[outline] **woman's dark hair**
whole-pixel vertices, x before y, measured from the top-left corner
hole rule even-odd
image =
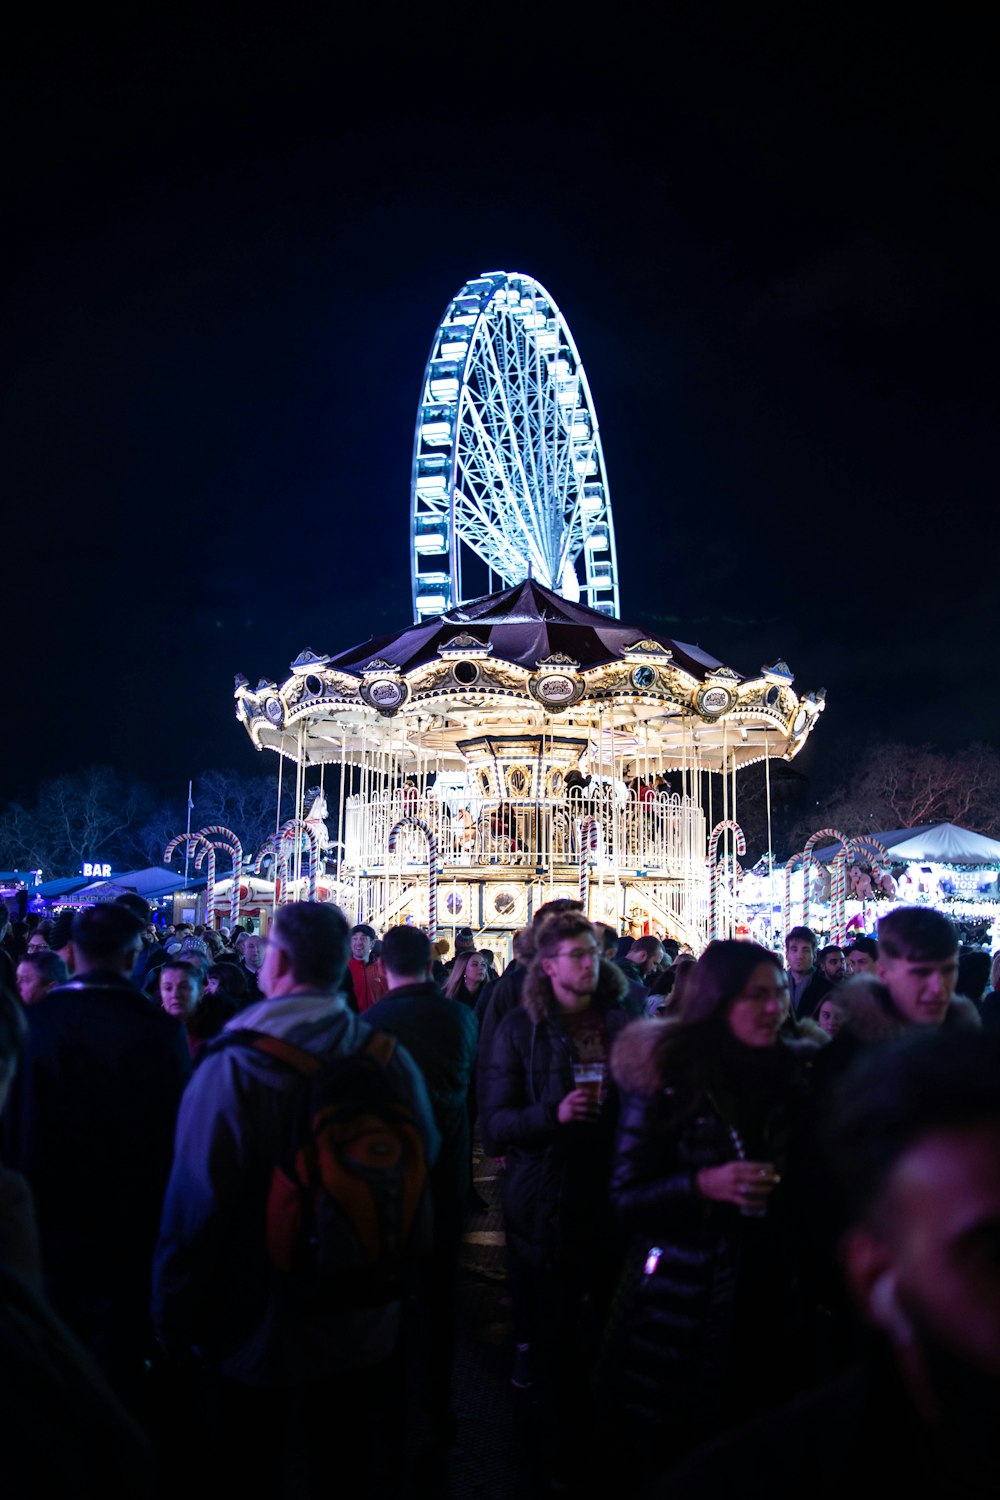
[[[179,970],[185,974],[203,990],[205,983],[205,972],[200,966],[180,957],[168,957],[165,963],[159,966],[160,978],[168,971]]]
[[[246,977],[237,964],[231,961],[221,961],[210,966],[207,975],[207,979],[215,979],[221,992],[235,1000],[242,1002],[246,1001],[248,990]]]
[[[776,954],[755,943],[737,940],[718,940],[710,943],[695,965],[685,987],[680,1019],[684,1026],[721,1025],[732,1003],[745,987],[754,969],[761,963],[767,963],[779,969],[783,966]]]

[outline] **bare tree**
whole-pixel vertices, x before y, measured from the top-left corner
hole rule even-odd
[[[1000,832],[1000,755],[991,747],[979,743],[957,752],[943,752],[929,745],[915,746],[894,742],[879,742],[861,751],[848,775],[793,826],[793,847],[814,829],[829,824],[852,834],[950,821],[992,836]]]
[[[148,796],[138,783],[125,783],[111,768],[99,766],[53,778],[41,785],[35,806],[29,809],[15,802],[0,815],[0,854],[4,863],[16,868],[41,869],[47,878],[77,874],[85,860],[115,859],[128,841],[128,836],[148,804]]]

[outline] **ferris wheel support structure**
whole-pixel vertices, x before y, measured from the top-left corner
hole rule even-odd
[[[463,602],[463,554],[472,552],[508,587],[532,576],[546,586],[616,617],[619,606],[614,529],[598,424],[584,368],[568,326],[548,293],[532,277],[491,271],[467,283],[449,305],[435,335],[424,374],[414,440],[411,487],[411,557],[415,619],[438,614]]]

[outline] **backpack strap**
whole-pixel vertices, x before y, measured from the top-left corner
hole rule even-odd
[[[323,1067],[324,1059],[283,1039],[261,1032],[253,1042],[254,1049],[289,1065],[303,1077],[311,1077]]]
[[[397,1040],[395,1036],[385,1033],[375,1031],[370,1036],[363,1050],[364,1054],[370,1056],[384,1068],[388,1065],[396,1050]]]
[[[256,1050],[287,1064],[304,1077],[311,1077],[324,1066],[325,1059],[284,1039],[265,1033],[245,1029],[228,1033],[227,1042],[252,1046]],[[397,1041],[395,1037],[386,1033],[372,1032],[361,1052],[385,1068],[389,1064],[396,1050]]]

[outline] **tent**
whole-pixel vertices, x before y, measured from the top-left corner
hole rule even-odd
[[[950,823],[874,832],[870,836],[887,849],[893,862],[923,862],[975,866],[1000,866],[1000,842]],[[839,842],[832,841],[813,851],[815,859],[824,864],[833,860],[842,851]]]
[[[1000,842],[950,823],[941,823],[904,831],[905,836],[891,843],[882,835],[878,836],[889,850],[893,860],[946,864],[964,866],[987,866],[1000,867]]]

